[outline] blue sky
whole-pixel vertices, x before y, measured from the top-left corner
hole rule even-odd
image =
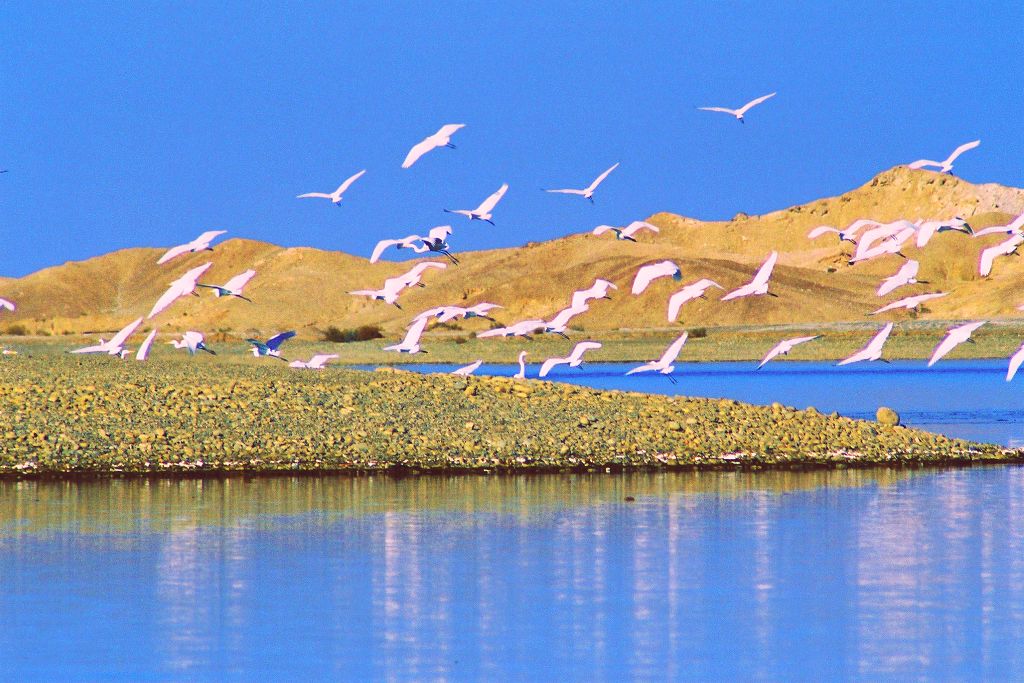
[[[962,142],[981,137],[983,146],[960,159],[955,173],[971,181],[1024,186],[1024,52],[1024,3],[558,3],[51,3],[21,1],[0,5],[0,24],[6,27],[0,71],[0,177],[1,275],[14,275],[131,246],[170,246],[210,229],[228,229],[232,236],[369,254],[374,242],[452,222],[456,250],[520,244],[669,211],[711,220],[770,210],[855,188],[883,169],[922,157],[941,158]],[[455,138],[458,149],[433,151],[408,171],[399,167],[409,147],[448,121],[468,124]],[[441,213],[442,208],[472,208],[505,181],[511,188],[495,212],[496,227]],[[582,187],[617,160],[621,164],[600,189],[593,206],[577,197],[544,194],[539,187]],[[338,209],[325,201],[294,199],[300,192],[328,191],[363,167],[368,170]],[[778,96],[749,114],[747,124],[694,108],[706,105],[736,106],[773,90]]]

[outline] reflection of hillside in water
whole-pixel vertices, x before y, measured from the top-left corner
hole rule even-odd
[[[608,474],[559,474],[484,476],[358,476],[239,477],[180,479],[111,479],[51,481],[0,481],[0,537],[60,530],[87,533],[162,531],[208,526],[250,526],[257,528],[293,523],[287,518],[304,515],[371,515],[398,511],[431,510],[469,513],[490,512],[528,519],[531,514],[548,510],[623,501],[625,497],[660,497],[675,494],[710,494],[729,498],[757,490],[778,494],[827,487],[886,486],[916,474],[909,469],[840,470],[739,472],[668,472]]]

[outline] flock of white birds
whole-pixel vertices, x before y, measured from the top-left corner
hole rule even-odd
[[[1015,254],[1024,240],[1024,213],[1008,224],[975,232],[963,218],[933,221],[898,220],[888,223],[860,218],[844,228],[820,225],[808,233],[809,240],[832,234],[855,245],[850,265],[890,254],[902,256],[901,247],[911,239],[922,249],[936,232],[956,231],[977,237],[999,233],[1008,235],[1005,241],[980,251],[979,275],[988,276],[997,257]],[[432,228],[425,234],[378,241],[369,260],[375,264],[388,249],[440,254],[448,261],[421,261],[404,274],[387,279],[380,288],[349,292],[401,308],[398,297],[408,288],[426,285],[421,281],[427,272],[459,264],[448,243],[453,226],[444,225]],[[589,310],[592,301],[611,298],[609,292],[618,287],[608,280],[598,278],[590,288],[571,293],[568,306],[547,319],[526,320],[480,332],[477,337],[516,337],[528,340],[539,334],[553,334],[568,338],[570,320]],[[209,288],[215,297],[250,301],[242,292],[257,271],[249,269],[221,285],[198,282],[213,264],[209,261],[180,275],[154,304],[146,319],[157,317],[181,297],[198,296],[197,288]],[[495,321],[488,313],[502,306],[483,301],[467,308],[448,304],[423,311],[413,317],[402,340],[383,349],[408,354],[427,353],[419,344],[429,325],[477,317]],[[779,254],[773,250],[748,283],[720,297],[722,302],[757,296],[776,296],[768,287]],[[456,148],[451,139],[465,124],[447,124],[412,147],[401,166],[408,170],[424,155],[438,148]],[[631,294],[640,297],[652,282],[662,278],[683,279],[682,269],[670,260],[640,266],[633,280]],[[70,352],[80,354],[105,354],[124,358],[131,354],[125,344],[144,321],[138,317],[109,339]],[[675,322],[683,305],[723,286],[704,277],[686,285],[667,299],[667,321]],[[627,375],[656,371],[674,383],[675,364],[689,336],[685,331],[668,346],[660,358],[627,371]],[[978,321],[952,327],[935,348],[928,362],[929,368],[961,343],[971,341],[971,334],[986,322]],[[558,365],[581,368],[586,352],[602,347],[600,341],[579,341],[567,356],[544,359],[537,376],[544,378]],[[883,326],[862,349],[837,363],[841,366],[857,362],[882,360],[882,349],[894,326],[891,322]],[[897,272],[880,283],[877,294],[883,297],[899,288],[928,282],[917,280],[919,263],[909,258]],[[226,231],[206,231],[193,240],[167,250],[157,261],[161,266],[184,254],[212,250],[211,243]],[[506,183],[473,209],[443,209],[450,213],[493,224],[493,213],[509,187]],[[634,242],[641,231],[659,232],[657,227],[644,221],[635,221],[625,226],[599,225],[591,232],[598,237],[611,232],[617,240]],[[247,339],[254,356],[282,359],[280,346],[296,334],[288,330],[265,340]],[[979,139],[959,146],[943,161],[921,159],[908,166],[949,174],[957,157],[981,144]],[[867,314],[874,315],[900,308],[915,309],[948,293],[936,292],[905,297]],[[550,193],[577,195],[593,202],[594,192],[620,164],[614,163],[584,188],[544,189]],[[199,331],[188,331],[169,343],[194,355],[200,351],[214,354]],[[768,351],[757,368],[803,344],[821,338],[821,334],[782,340]],[[365,170],[360,170],[329,193],[313,192],[302,194],[297,197],[327,199],[337,206]],[[704,111],[728,113],[742,123],[749,110],[775,96],[773,92],[736,108],[700,107]],[[289,361],[291,368],[321,369],[338,354],[317,354],[307,361]],[[146,360],[159,328],[153,328],[134,354],[137,360]],[[1011,357],[1006,379],[1010,382],[1024,361],[1024,343]],[[479,359],[452,372],[464,376],[474,373],[483,363]],[[519,353],[517,378],[527,377],[526,350]],[[0,298],[0,308],[15,311],[15,303]]]

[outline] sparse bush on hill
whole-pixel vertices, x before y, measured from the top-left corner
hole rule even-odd
[[[689,337],[694,338],[705,338],[707,335],[707,329],[704,327],[697,327],[689,330]]]
[[[383,337],[382,331],[380,327],[376,325],[365,325],[352,329],[348,329],[342,330],[335,326],[329,326],[322,333],[322,340],[335,343],[344,343],[373,340],[378,339]]]
[[[463,336],[458,336],[454,338],[454,344],[459,345],[467,343],[468,339],[467,337]]]
[[[28,332],[24,325],[19,323],[15,323],[7,326],[4,332],[6,335],[17,336],[26,336]]]

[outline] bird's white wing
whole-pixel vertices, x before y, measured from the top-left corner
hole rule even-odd
[[[959,336],[951,333],[947,333],[946,337],[936,346],[926,366],[930,367],[939,360],[964,341]]]
[[[244,287],[255,275],[257,271],[250,269],[228,280],[223,287],[232,292],[240,293]]]
[[[987,277],[991,272],[994,259],[998,256],[1005,255],[1005,250],[1002,243],[982,250],[979,259],[979,272],[982,277]]]
[[[0,308],[6,309],[10,311],[15,311],[16,305],[11,301],[0,297]]]
[[[163,264],[182,254],[187,253],[191,250],[190,244],[183,244],[171,248],[168,250],[158,259],[157,264]]]
[[[545,192],[581,195],[585,194],[585,190],[573,189],[544,189]]]
[[[738,114],[742,115],[755,106],[756,106],[775,96],[777,92],[773,92],[767,95],[759,97],[747,103],[742,107],[738,110]]]
[[[779,355],[787,346],[787,342],[783,341],[774,346],[764,357],[758,365],[758,370],[767,363]]]
[[[378,295],[378,294],[383,295],[385,292],[382,290],[356,290],[347,292],[351,295],[356,296],[367,296],[374,297]]]
[[[756,273],[751,283],[756,287],[761,287],[767,284],[770,278],[778,257],[778,252],[773,251]]]
[[[409,168],[425,154],[439,146],[432,135],[418,143],[411,148],[402,164],[403,169]]]
[[[307,363],[307,367],[317,369],[321,368],[329,361],[338,358],[339,354],[316,354]]]
[[[812,229],[807,235],[807,239],[814,239],[828,233],[840,234],[840,230],[834,227],[826,225],[822,225]]]
[[[645,221],[633,221],[623,229],[623,235],[627,236],[631,236],[642,230],[649,230],[655,233],[660,233],[659,229],[655,226]]]
[[[980,144],[980,139],[978,139],[961,145],[954,150],[945,161],[945,165],[951,164],[963,153],[979,146]]]
[[[194,287],[194,283],[213,265],[212,261],[205,264],[201,265],[189,270],[179,278],[176,282],[183,285],[189,285],[189,292]]]
[[[911,163],[907,165],[911,169],[921,169],[927,166],[933,166],[938,167],[942,166],[943,163],[932,160],[922,159]]]
[[[910,259],[903,265],[897,273],[896,276],[904,280],[904,281],[916,278],[919,271],[919,261],[912,259]]]
[[[619,166],[619,162],[617,162],[598,176],[586,189],[586,192],[592,192],[607,178],[609,174],[613,171]]]
[[[865,348],[865,351],[875,354],[880,354],[881,350],[888,338],[893,328],[893,323],[890,322],[885,325],[871,340]]]
[[[153,342],[157,333],[158,328],[154,328],[144,340],[137,351],[135,358],[139,361],[143,361],[147,359]]]
[[[603,224],[596,227],[592,230],[592,234],[597,235],[601,235],[607,232],[616,230],[617,228],[615,226],[605,225]]]
[[[214,239],[221,235],[226,233],[228,231],[222,230],[216,230],[212,231],[207,231],[203,233],[191,243],[194,247],[206,248]]]
[[[505,194],[508,188],[508,184],[506,183],[501,186],[498,190],[493,193],[486,199],[480,205],[474,212],[477,214],[487,214],[492,211]]]
[[[658,365],[666,366],[672,364],[677,358],[688,338],[688,332],[684,332],[668,346],[658,361]]]
[[[665,261],[654,264],[643,266],[638,270],[632,285],[631,291],[635,295],[641,294],[649,285],[651,281],[658,278],[674,274],[679,270],[675,264],[669,261]]]
[[[693,285],[686,287],[672,295],[668,301],[667,318],[669,322],[675,322],[678,318],[679,311],[682,305],[689,301],[699,298],[699,293],[695,290]]]
[[[108,348],[115,348],[123,346],[125,341],[130,337],[141,324],[144,319],[140,317],[127,325],[118,332],[108,343]]]
[[[444,124],[435,135],[435,137],[442,138],[448,138],[456,132],[465,126],[465,124]]]
[[[309,193],[301,194],[295,198],[318,198],[333,199],[333,196],[331,194],[316,192]]]
[[[560,364],[566,364],[570,362],[569,358],[549,358],[543,362],[538,376],[542,378],[548,374],[553,367]]]
[[[738,113],[737,110],[721,107],[698,107],[699,110],[717,112],[727,113],[735,116]]]
[[[412,321],[414,323],[422,318],[437,318],[448,311],[449,309],[457,307],[442,306],[428,309],[421,312],[414,317]]]
[[[1018,350],[1010,357],[1006,381],[1008,382],[1012,380],[1022,363],[1024,363],[1024,344],[1022,344]]]
[[[429,321],[429,318],[423,318],[414,322],[408,329],[402,343],[403,346],[412,346],[417,344],[423,333]]]
[[[452,227],[449,225],[443,225],[441,226],[437,226],[431,229],[428,233],[429,238],[432,240],[439,240],[444,241],[452,232]]]
[[[70,353],[76,354],[107,353],[109,347],[106,346],[106,344],[98,344],[100,345],[95,345],[72,350]]]
[[[479,332],[476,335],[477,338],[486,338],[499,336],[503,336],[508,332],[509,328],[507,327],[501,327]]]
[[[571,306],[558,312],[551,320],[546,323],[546,327],[559,328],[566,326],[571,319],[587,311],[589,307],[585,305],[578,307]]]
[[[366,172],[365,169],[358,172],[347,179],[338,187],[334,194],[339,196],[345,192],[348,188]]]
[[[658,365],[655,363],[649,363],[633,368],[625,373],[627,375],[637,374],[638,373],[655,371],[659,369]]]
[[[594,349],[601,348],[602,344],[598,342],[584,341],[576,344],[570,353],[569,357],[572,359],[577,360],[581,359],[586,352]]]
[[[465,376],[469,375],[476,371],[482,364],[482,360],[478,360],[472,363],[454,370],[451,374]]]
[[[410,274],[414,274],[416,277],[421,276],[426,271],[430,269],[445,269],[449,266],[446,262],[433,261],[425,261],[418,264],[411,269]]]
[[[378,242],[375,246],[369,261],[371,263],[375,263],[379,260],[381,256],[389,247],[403,243],[403,240],[396,240],[386,239]]]
[[[182,286],[176,282],[170,286],[154,305],[146,318],[152,318],[163,311],[182,295]]]

